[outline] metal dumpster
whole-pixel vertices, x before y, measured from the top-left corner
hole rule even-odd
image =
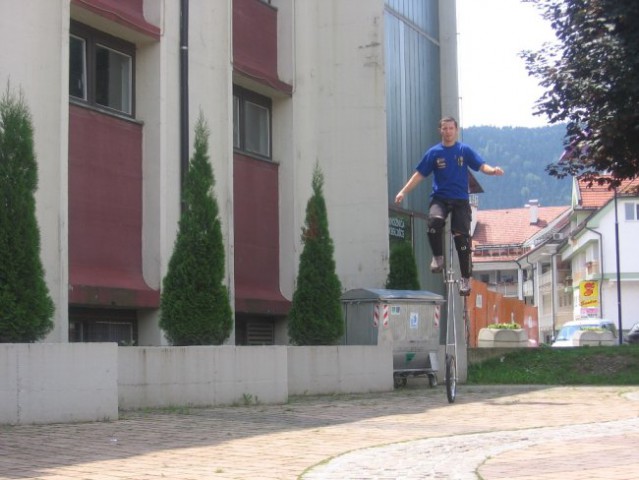
[[[437,384],[440,312],[445,297],[428,291],[373,289],[353,289],[343,293],[341,299],[345,322],[344,344],[349,345],[392,345],[394,383],[396,387],[405,385],[409,376],[427,376],[430,387]]]

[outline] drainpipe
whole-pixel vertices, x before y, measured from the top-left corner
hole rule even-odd
[[[538,297],[536,294],[536,284],[535,280],[536,272],[536,265],[530,262],[529,259],[529,255],[528,253],[525,257],[526,262],[531,266],[531,275],[532,291],[533,295],[532,296],[533,300],[532,301],[533,306],[538,306]]]
[[[525,301],[523,293],[523,273],[524,269],[519,262],[520,261],[515,259],[514,261],[518,266],[518,299],[521,300]]]
[[[179,65],[180,69],[180,180],[181,190],[184,190],[186,175],[189,165],[189,107],[188,102],[189,98],[188,71],[188,42],[189,26],[188,22],[189,12],[188,8],[189,0],[181,0],[180,5],[180,61]],[[183,201],[182,208],[184,208]]]

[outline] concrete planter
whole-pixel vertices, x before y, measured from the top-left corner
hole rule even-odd
[[[484,328],[480,330],[478,337],[478,348],[511,348],[528,347],[528,338],[527,331],[523,329],[502,329]]]
[[[611,346],[615,344],[615,340],[612,332],[605,330],[600,331],[592,330],[582,330],[575,333],[572,338],[573,345],[578,346]]]

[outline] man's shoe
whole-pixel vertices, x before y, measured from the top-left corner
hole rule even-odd
[[[466,296],[470,295],[471,289],[470,283],[470,279],[469,278],[461,277],[459,285],[459,292],[461,296]]]
[[[440,273],[443,271],[444,265],[444,257],[442,256],[433,256],[430,266],[431,272],[434,273]]]

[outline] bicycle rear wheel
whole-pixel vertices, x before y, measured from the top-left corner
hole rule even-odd
[[[446,389],[448,401],[450,403],[454,403],[456,398],[457,377],[456,360],[454,355],[448,354],[446,356],[445,373]]]

